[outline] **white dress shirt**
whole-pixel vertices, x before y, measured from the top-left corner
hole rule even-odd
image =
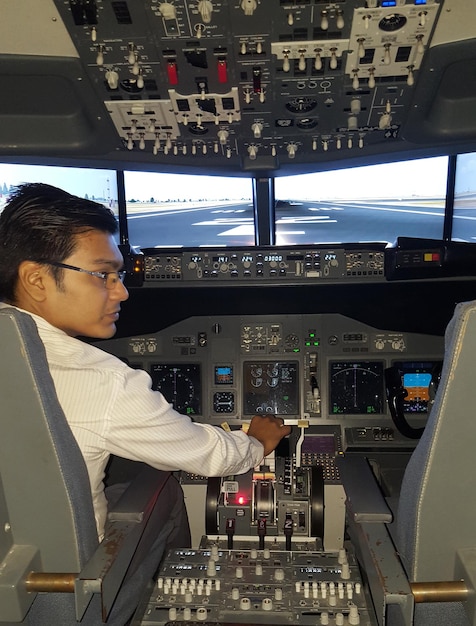
[[[228,432],[214,426],[194,422],[173,409],[160,392],[151,389],[151,378],[145,371],[132,369],[119,359],[100,349],[68,335],[38,316],[30,314],[37,324],[39,334],[45,346],[49,366],[60,403],[85,459],[89,474],[98,533],[102,537],[107,511],[107,505],[103,485],[104,473],[110,454],[146,463],[160,470],[183,470],[205,476],[216,476],[242,473],[259,464],[263,457],[263,445],[241,430]]]

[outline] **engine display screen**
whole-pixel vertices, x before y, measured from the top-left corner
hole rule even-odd
[[[438,380],[438,375],[441,368],[441,361],[400,361],[393,364],[400,372],[402,379],[402,384],[407,393],[403,400],[403,410],[407,413],[427,413],[430,400],[430,391],[432,386],[436,387]]]
[[[384,412],[384,378],[383,373],[384,367],[382,361],[337,361],[329,363],[330,396],[330,411],[334,414],[378,414]]]
[[[268,413],[278,415],[295,415],[299,413],[298,370],[298,362],[269,361],[262,361],[258,362],[243,362],[243,415],[264,414]]]
[[[153,383],[152,388],[161,392],[168,402],[170,402],[178,412],[192,416],[201,414],[201,389],[200,364],[153,364],[151,367],[151,375]]]

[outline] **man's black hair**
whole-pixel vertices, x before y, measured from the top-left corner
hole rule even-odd
[[[114,234],[118,231],[118,224],[113,212],[102,204],[75,196],[53,186],[41,183],[26,183],[15,188],[0,216],[0,299],[14,303],[19,266],[23,261],[52,262],[62,262],[75,251],[77,235],[93,230]],[[52,268],[56,281],[61,283],[62,270]]]

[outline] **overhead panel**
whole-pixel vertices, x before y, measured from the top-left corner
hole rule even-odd
[[[88,86],[97,97],[92,115],[95,127],[91,135],[108,132],[92,150],[116,161],[176,166],[199,165],[206,154],[213,168],[238,171],[275,170],[288,166],[386,154],[409,149],[401,135],[435,27],[445,16],[442,10],[444,0],[342,0],[336,3],[317,0],[54,0],[55,11],[48,11],[49,2],[42,0],[41,23],[61,19],[70,40],[64,55],[77,51]],[[77,106],[90,106],[80,95]],[[34,51],[45,47],[39,42]],[[10,14],[9,25],[16,21]]]

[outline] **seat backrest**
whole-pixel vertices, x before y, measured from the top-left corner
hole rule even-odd
[[[84,460],[58,401],[48,366],[44,347],[39,337],[35,323],[29,315],[9,307],[0,309],[0,517],[3,528],[9,528],[8,533],[3,533],[0,545],[0,565],[13,546],[31,546],[38,553],[35,561],[45,572],[79,572],[98,546],[98,540],[88,475]],[[6,604],[3,595],[0,610],[0,624]]]
[[[446,331],[443,370],[433,406],[424,432],[407,466],[401,490],[397,520],[397,545],[410,580],[416,582],[458,579],[455,572],[456,550],[476,547],[476,476],[474,457],[476,446],[476,301],[458,304]],[[459,618],[445,613],[444,605],[430,606],[421,605],[418,612],[435,613],[427,620],[414,623],[456,625],[469,623],[461,610]],[[455,605],[446,605],[449,611],[455,611]]]

